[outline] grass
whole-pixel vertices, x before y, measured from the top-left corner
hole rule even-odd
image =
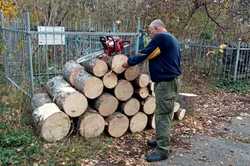
[[[82,160],[87,159],[95,159],[98,154],[102,154],[108,151],[108,147],[112,142],[112,138],[104,136],[101,136],[95,139],[87,140],[75,134],[58,142],[54,143],[48,143],[44,141],[37,135],[36,131],[32,125],[33,123],[31,117],[31,111],[29,107],[29,99],[21,93],[15,89],[6,84],[3,75],[3,66],[0,65],[0,92],[1,96],[0,105],[0,165],[6,166],[9,165],[31,165],[35,164],[42,165],[81,165]]]

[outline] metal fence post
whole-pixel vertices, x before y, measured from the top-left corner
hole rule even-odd
[[[139,33],[140,31],[141,26],[140,23],[141,25],[140,18],[139,16],[137,22],[137,27],[136,32],[138,33],[136,39],[136,44],[135,53],[138,54],[139,50],[139,43],[140,39],[139,41],[140,35]]]
[[[33,66],[32,51],[31,33],[30,32],[30,19],[29,12],[25,12],[24,15],[24,17],[25,31],[27,38],[27,50],[29,62],[29,70],[31,87],[31,96],[33,95],[34,89],[34,85],[33,70]]]
[[[238,80],[237,79],[237,76],[238,64],[240,53],[241,43],[241,39],[238,40],[237,50],[236,61],[234,71],[234,81]]]

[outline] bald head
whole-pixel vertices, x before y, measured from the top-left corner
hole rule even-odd
[[[155,19],[157,20],[153,20],[150,24],[149,27],[156,28],[165,28],[165,24],[159,19]]]
[[[149,33],[151,38],[152,38],[156,35],[155,34],[162,32],[166,32],[167,31],[165,27],[165,24],[159,19],[155,19],[157,20],[154,20],[150,23],[149,28]]]

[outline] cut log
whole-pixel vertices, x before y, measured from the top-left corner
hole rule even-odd
[[[127,56],[120,54],[119,55],[115,55],[112,59],[112,62],[111,67],[112,71],[113,71],[118,74],[120,74],[125,71],[125,67],[124,69],[122,66],[126,61],[127,63],[127,58],[128,60]]]
[[[46,87],[48,92],[53,99],[59,107],[59,108],[63,109],[65,113],[71,117],[77,117],[84,113],[86,110],[88,106],[88,102],[85,96],[80,93],[70,86],[61,76],[58,76],[53,78],[48,81]]]
[[[176,119],[179,120],[183,120],[184,116],[185,118],[186,109],[179,109],[175,114]]]
[[[150,85],[150,89],[152,96],[156,97],[155,96],[154,87],[154,82],[151,82]]]
[[[149,117],[149,126],[154,129],[156,128],[155,123],[155,114],[151,115]]]
[[[129,120],[127,116],[121,113],[117,112],[115,112],[106,119],[107,125],[107,130],[109,134],[113,137],[120,137],[125,134],[128,129],[129,125]]]
[[[129,99],[133,95],[134,91],[132,84],[126,80],[119,80],[117,86],[115,88],[114,93],[117,99],[121,101],[125,101]]]
[[[92,99],[94,99],[101,95],[103,91],[103,87],[104,88],[102,80],[88,73],[84,70],[82,69],[76,77],[74,84],[75,87],[84,94],[87,98]]]
[[[145,113],[148,115],[150,115],[154,113],[156,108],[156,102],[155,97],[151,96],[150,96],[143,102],[142,102],[144,114]]]
[[[118,101],[114,96],[108,93],[105,93],[103,94],[95,100],[94,107],[102,116],[108,116],[115,112],[118,107],[119,102]]]
[[[64,79],[68,81],[71,85],[74,85],[74,80],[75,82],[76,77],[83,68],[84,70],[83,66],[82,66],[76,62],[72,60],[71,60],[67,62],[64,67],[63,73]]]
[[[103,78],[103,83],[106,88],[111,89],[115,88],[116,84],[117,86],[118,80],[117,75],[113,72],[112,71],[107,73],[106,73]]]
[[[149,95],[149,91],[147,87],[143,88],[141,88],[136,90],[135,93],[136,95],[143,99],[147,98]]]
[[[45,140],[49,142],[54,142],[63,139],[69,132],[71,123],[69,118],[65,113],[60,110],[56,104],[52,103],[48,95],[44,94],[38,94],[33,96],[32,101],[32,106],[34,110],[32,113],[33,120],[36,128],[37,133]],[[42,96],[41,100],[37,97],[41,97]]]
[[[33,110],[34,110],[39,107],[42,106],[47,103],[52,103],[52,101],[50,97],[49,97],[47,93],[36,93],[38,94],[34,94],[31,100],[32,111]]]
[[[142,112],[139,112],[135,114],[130,120],[129,128],[132,133],[137,132],[143,131],[147,125],[148,119],[147,115]]]
[[[127,69],[126,70],[124,74],[125,79],[129,81],[133,81],[134,80],[138,77],[140,73],[140,69],[138,65],[134,65],[136,66],[132,66]]]
[[[150,84],[150,79],[149,75],[145,74],[141,74],[138,78],[136,78],[135,84],[139,87],[143,88],[148,86],[149,82]]]
[[[79,131],[80,129],[80,135],[86,138],[91,138],[99,136],[104,130],[105,126],[105,121],[103,117],[94,110],[90,108],[88,108],[86,112],[80,117],[80,126]]]
[[[106,74],[108,70],[108,66],[105,61],[95,58],[96,59],[92,59],[89,61],[87,61],[83,63],[81,63],[84,67],[86,71],[98,77],[101,77],[105,75],[105,72]]]
[[[179,93],[178,100],[182,108],[185,108],[187,110],[193,110],[194,108],[194,104],[198,96],[198,95],[190,93]]]
[[[121,105],[123,113],[129,116],[131,116],[137,113],[140,109],[140,103],[136,98],[132,98],[130,99]]]

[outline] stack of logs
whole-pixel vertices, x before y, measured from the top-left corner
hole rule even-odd
[[[107,61],[99,59],[93,59],[90,61],[79,64],[74,61],[67,62],[64,67],[63,76],[57,76],[49,80],[46,85],[47,93],[43,93],[35,94],[32,99],[33,118],[38,131],[42,138],[50,142],[54,142],[63,138],[68,134],[72,126],[77,126],[77,129],[82,136],[86,138],[97,137],[105,130],[113,137],[119,137],[125,134],[128,130],[131,132],[138,132],[142,131],[148,126],[155,129],[154,118],[154,113],[156,106],[151,84],[150,77],[146,74],[140,73],[140,66],[134,66],[126,69],[121,66],[128,58],[124,55],[120,54]],[[180,109],[180,104],[175,103],[175,116],[180,120],[185,116],[185,109]],[[74,121],[78,125],[71,125]]]

